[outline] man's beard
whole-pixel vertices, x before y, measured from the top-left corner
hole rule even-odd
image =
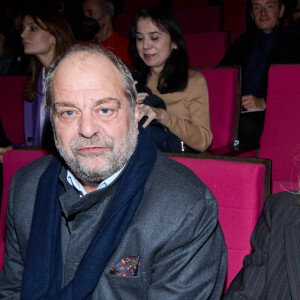
[[[132,119],[127,136],[120,142],[119,149],[116,149],[116,145],[114,140],[106,136],[94,136],[89,139],[83,137],[79,137],[73,140],[70,145],[70,148],[73,155],[71,156],[61,147],[57,141],[57,140],[54,128],[54,138],[56,147],[75,177],[81,181],[90,185],[97,186],[99,183],[108,178],[118,171],[123,166],[129,161],[136,147],[138,133],[134,119]],[[96,165],[93,170],[85,165],[81,158],[85,157],[96,161],[97,158],[102,157],[104,161],[104,166],[99,169],[98,170]],[[77,150],[86,146],[106,147],[106,149],[97,153],[81,153]]]

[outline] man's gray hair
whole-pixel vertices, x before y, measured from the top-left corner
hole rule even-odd
[[[54,61],[50,66],[45,79],[45,95],[46,99],[47,107],[50,112],[51,116],[52,116],[54,109],[54,100],[53,83],[53,79],[59,65],[62,62],[70,56],[76,53],[80,53],[85,52],[94,55],[107,58],[117,69],[120,73],[121,80],[122,82],[124,95],[128,99],[131,112],[132,114],[136,105],[137,93],[134,81],[131,73],[128,69],[114,54],[109,51],[99,47],[95,45],[82,45],[78,44],[73,46],[63,54],[54,60]],[[72,74],[69,75],[72,76]]]
[[[110,15],[111,17],[111,21],[114,17],[114,5],[112,1],[110,0],[98,0],[102,4],[100,4],[102,11],[103,12]]]

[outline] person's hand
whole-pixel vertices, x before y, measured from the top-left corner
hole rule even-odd
[[[144,99],[149,95],[146,93],[138,93],[137,96],[137,104],[139,104],[143,103]]]
[[[266,103],[264,98],[259,98],[252,95],[244,95],[246,96],[242,96],[242,107],[249,111],[253,111],[259,109],[265,109],[266,107]]]
[[[138,92],[137,97],[136,103],[139,104],[143,103],[144,100],[148,95],[149,97],[148,93],[139,93]],[[138,81],[134,81],[134,84],[137,85]]]
[[[4,152],[9,151],[7,150],[12,150],[13,149],[12,146],[7,146],[9,147],[0,147],[0,163],[4,162],[3,161],[3,156]]]
[[[143,117],[147,117],[147,120],[144,122],[143,127],[146,128],[151,122],[153,120],[161,121],[163,118],[162,114],[160,109],[157,109],[144,104],[140,104],[138,105],[139,113],[139,122]]]

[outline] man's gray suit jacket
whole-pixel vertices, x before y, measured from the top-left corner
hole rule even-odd
[[[157,160],[145,186],[143,197],[130,225],[123,237],[121,242],[108,263],[93,294],[93,299],[126,299],[130,300],[155,299],[173,300],[220,299],[222,293],[227,267],[227,253],[223,234],[218,221],[218,205],[211,192],[192,171],[158,152]],[[39,159],[19,170],[13,178],[10,188],[7,216],[7,240],[4,266],[0,279],[0,299],[19,299],[24,263],[36,193],[39,179],[51,160],[51,155]],[[66,169],[63,168],[60,177],[67,191],[59,198],[62,209],[62,251],[64,265],[63,286],[71,280],[86,249],[93,237],[116,189],[118,180],[106,189],[90,193],[81,198],[75,190],[66,180]],[[110,271],[122,258],[140,257],[140,276],[113,276]]]
[[[263,210],[251,237],[252,254],[245,257],[242,269],[234,279],[226,293],[224,299],[271,300],[287,300],[291,299],[296,300],[300,300],[300,196],[299,191],[295,192],[288,191],[275,194],[266,200]]]

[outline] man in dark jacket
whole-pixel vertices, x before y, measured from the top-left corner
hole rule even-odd
[[[138,124],[137,94],[134,81],[128,69],[110,52],[95,46],[76,45],[51,65],[45,80],[47,104],[49,109],[57,148],[61,157],[55,155],[45,156],[17,171],[12,180],[8,203],[6,249],[3,269],[0,273],[0,299],[79,299],[123,300],[160,299],[168,300],[181,299],[221,299],[227,267],[227,254],[225,241],[218,219],[218,205],[213,195],[200,179],[186,167],[168,158],[157,150],[149,137]]]
[[[299,62],[299,52],[300,40],[289,32],[288,29],[280,24],[280,18],[284,16],[285,6],[281,0],[248,0],[248,6],[254,25],[250,28],[235,41],[229,49],[219,65],[240,65],[242,73],[242,88],[241,86],[242,97],[241,101],[243,111],[240,118],[239,139],[241,145],[258,145],[263,128],[264,122],[264,111],[266,107],[266,102],[268,71],[271,64],[290,63],[294,63]]]

